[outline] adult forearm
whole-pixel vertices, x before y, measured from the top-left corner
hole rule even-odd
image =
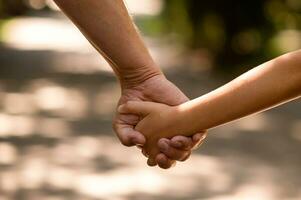
[[[122,0],[54,0],[63,11],[77,26],[97,50],[102,54],[112,67],[122,83],[127,84],[135,84],[143,81],[153,76],[161,73],[160,69],[155,64],[139,35],[132,21]]]
[[[245,116],[265,110],[298,97],[301,95],[301,51],[296,51],[282,56],[253,69],[227,84],[208,94],[196,99],[181,105],[177,108],[180,116],[191,125],[191,129],[184,131],[188,133],[207,129],[235,120]],[[185,128],[183,123],[180,130]]]

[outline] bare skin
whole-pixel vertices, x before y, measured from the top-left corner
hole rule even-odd
[[[136,87],[125,89],[121,98],[119,102],[119,105],[123,104],[129,101],[147,101],[158,102],[169,105],[174,106],[184,102],[188,101],[187,97],[176,87],[172,83],[165,79],[159,76],[157,76],[147,80],[147,82]],[[189,157],[191,153],[191,149],[196,147],[202,143],[205,138],[203,136],[206,132],[201,132],[198,134],[196,134],[188,140],[186,137],[178,135],[170,139],[162,139],[157,141],[155,145],[158,143],[159,148],[154,148],[163,153],[158,154],[156,158],[148,160],[148,164],[152,166],[158,163],[160,167],[165,169],[168,168],[175,163],[169,159],[165,159],[165,155],[170,158],[180,161],[185,161]],[[116,132],[126,132],[118,137],[122,137],[126,135],[126,138],[120,138],[121,141],[126,141],[123,145],[132,145],[131,140],[132,136],[135,140],[134,136],[135,132],[133,131],[140,118],[136,115],[122,114],[117,113],[117,117],[115,119],[115,128],[114,126]],[[141,139],[143,146],[145,143],[145,136]],[[140,134],[139,130],[136,135]],[[178,145],[179,141],[182,146]],[[129,130],[128,134],[125,133]],[[137,141],[138,144],[141,141]]]
[[[144,134],[147,140],[145,147],[150,157],[154,157],[160,152],[155,149],[151,148],[161,137],[171,138],[175,135],[181,134],[188,136],[197,131],[206,130],[246,116],[252,114],[263,111],[286,102],[293,100],[301,96],[301,50],[286,54],[259,66],[242,75],[225,85],[207,94],[193,100],[177,106],[171,106],[150,102],[128,102],[118,108],[119,112],[135,114],[141,116],[141,121],[136,125],[136,130]]]
[[[178,105],[188,100],[186,96],[174,85],[165,78],[160,69],[154,62],[141,38],[138,33],[130,17],[122,0],[58,0],[54,0],[63,11],[77,26],[95,48],[99,51],[112,67],[121,85],[122,92],[119,104],[132,100],[149,101],[167,104],[168,105]],[[177,136],[173,138],[160,140],[153,148],[160,149],[162,153],[156,157],[148,160],[148,163],[151,167],[157,164],[162,168],[170,168],[175,162],[175,160],[184,160],[188,158],[192,149],[201,143],[203,133],[196,134],[192,137]],[[134,129],[137,122],[136,118],[131,115],[121,115],[117,113],[113,125],[116,133],[122,144],[129,146],[139,145],[143,147],[145,140],[144,135]]]

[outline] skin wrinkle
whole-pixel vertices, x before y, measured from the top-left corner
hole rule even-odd
[[[301,69],[298,62],[301,56],[301,51],[295,51],[279,57],[269,62],[267,62],[247,72],[239,77],[215,90],[205,95],[177,106],[171,106],[150,102],[129,102],[123,105],[119,110],[121,113],[142,114],[143,118],[136,127],[137,130],[144,134],[147,139],[145,146],[150,158],[156,157],[159,152],[151,148],[160,138],[170,138],[180,134],[180,132],[185,136],[191,136],[191,132],[199,132],[227,123],[254,113],[258,113],[284,103],[295,99],[301,96]]]
[[[175,86],[164,77],[162,72],[152,58],[130,16],[122,0],[54,0],[62,10],[74,23],[94,47],[108,62],[117,76],[121,86],[121,96],[118,105],[131,100],[148,101],[177,105],[187,100],[186,96]],[[131,116],[117,114],[113,122],[113,128],[122,144],[129,146],[137,145],[137,141],[142,144],[145,139],[143,135],[137,132],[133,129],[136,122]],[[162,154],[157,160],[164,169],[170,167],[173,161]],[[181,155],[187,154],[188,150],[178,149]],[[190,137],[183,137],[178,140],[185,140],[192,141]],[[172,141],[169,149],[174,149]],[[156,143],[153,148],[158,148]]]

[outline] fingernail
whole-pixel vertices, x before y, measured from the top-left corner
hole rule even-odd
[[[200,140],[202,140],[206,139],[207,135],[208,134],[204,134],[201,138]]]
[[[147,164],[151,167],[153,167],[157,165],[156,161],[154,159],[150,158],[149,158],[147,162]]]
[[[167,151],[169,147],[167,143],[166,142],[162,142],[160,146],[160,150],[164,152],[166,152]]]
[[[142,142],[137,138],[135,138],[131,141],[136,145],[139,146],[143,146]]]

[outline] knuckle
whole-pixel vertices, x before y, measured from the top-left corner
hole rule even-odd
[[[166,152],[168,157],[172,159],[177,160],[183,157],[184,154],[183,151],[180,151],[173,148],[169,148],[171,149],[167,152]]]
[[[133,106],[134,102],[132,101],[128,101],[124,104],[125,108],[129,109]]]
[[[171,147],[171,150],[168,155],[169,158],[175,160],[181,161],[185,161],[187,158],[188,157],[190,156],[191,152],[190,150],[182,150],[172,149]]]
[[[172,145],[176,148],[180,150],[187,150],[191,149],[193,145],[192,145],[193,143],[191,138],[182,136],[177,136],[172,139]]]

